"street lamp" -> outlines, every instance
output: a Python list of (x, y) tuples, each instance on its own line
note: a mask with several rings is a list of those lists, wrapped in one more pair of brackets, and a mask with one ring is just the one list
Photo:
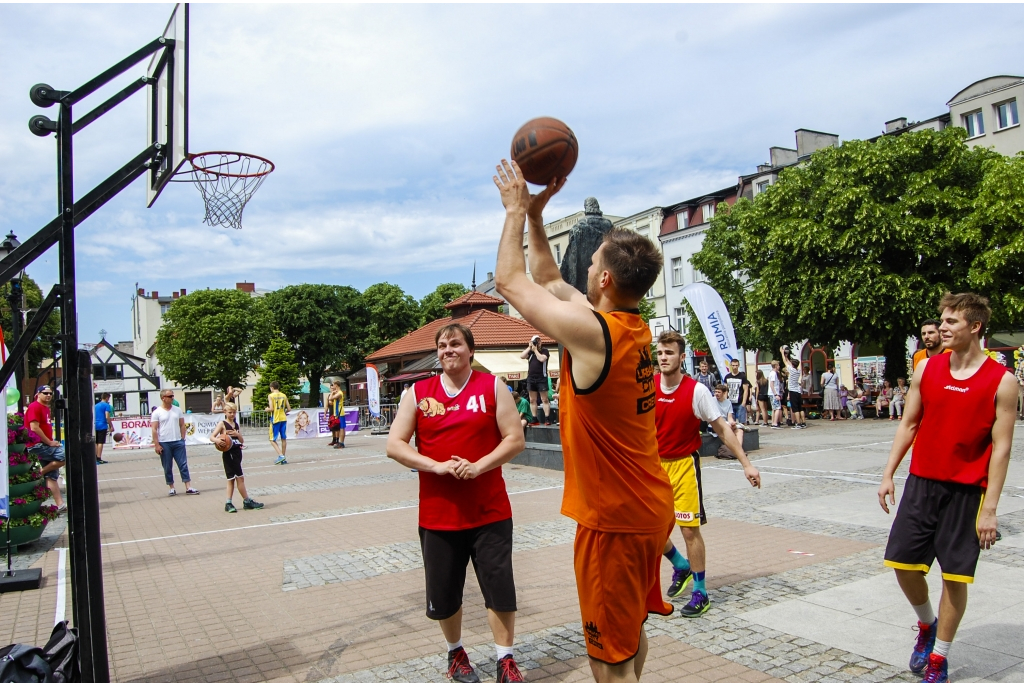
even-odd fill
[[(24, 323), (23, 317), (24, 299), (24, 293), (22, 283), (25, 274), (24, 270), (10, 280), (11, 286), (8, 299), (12, 315), (11, 340), (11, 349), (15, 346), (20, 338)], [(24, 385), (26, 356), (18, 365), (15, 370), (16, 385), (19, 393), (18, 407), (19, 411), (23, 411), (24, 405), (22, 390)], [(20, 246), (20, 242), (11, 230), (0, 244), (0, 261)]]

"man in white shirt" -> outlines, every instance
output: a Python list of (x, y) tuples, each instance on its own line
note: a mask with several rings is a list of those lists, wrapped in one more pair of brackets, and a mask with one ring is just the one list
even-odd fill
[(768, 375), (768, 393), (772, 408), (772, 429), (781, 429), (782, 407), (781, 396), (782, 390), (779, 375), (780, 364), (776, 359), (771, 362), (771, 369)]
[(792, 424), (792, 429), (806, 429), (806, 416), (802, 404), (801, 368), (799, 363), (789, 358), (787, 346), (782, 346), (780, 351), (788, 372), (787, 384)]
[(173, 405), (174, 395), (170, 390), (163, 390), (160, 395), (161, 406), (153, 410), (151, 417), (152, 439), (156, 453), (161, 456), (165, 477), (169, 489), (168, 496), (176, 495), (172, 470), (172, 461), (177, 464), (179, 474), (186, 488), (186, 494), (198, 495), (199, 491), (191, 487), (185, 444), (185, 425), (184, 416), (179, 407)]

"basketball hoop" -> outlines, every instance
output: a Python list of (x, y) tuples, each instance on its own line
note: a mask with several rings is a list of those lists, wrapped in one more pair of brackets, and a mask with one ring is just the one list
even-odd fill
[(249, 200), (275, 166), (270, 160), (251, 154), (223, 151), (211, 151), (187, 156), (191, 166), (190, 179), (200, 191), (204, 199), (206, 214), (203, 221), (210, 226), (222, 225), (240, 229), (243, 209)]

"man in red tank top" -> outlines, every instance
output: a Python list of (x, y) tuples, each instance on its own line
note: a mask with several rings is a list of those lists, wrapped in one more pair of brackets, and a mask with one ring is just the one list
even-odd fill
[[(660, 575), (661, 552), (672, 527), (671, 486), (658, 458), (655, 419), (654, 367), (651, 358), (651, 333), (639, 314), (639, 304), (660, 274), (663, 258), (649, 238), (627, 230), (610, 230), (592, 257), (585, 294), (563, 281), (544, 231), (542, 212), (549, 198), (561, 188), (565, 179), (553, 179), (539, 195), (531, 196), (517, 164), (503, 160), (493, 178), (507, 211), (494, 274), (498, 291), (535, 327), (565, 346), (561, 369), (566, 378), (560, 385), (560, 427), (565, 473), (562, 513), (578, 522), (574, 551), (574, 565), (585, 642), (593, 675), (598, 682), (639, 680), (648, 649), (644, 626), (650, 612), (669, 616), (673, 608), (662, 599)], [(526, 270), (521, 236), (528, 221), (530, 276)]]
[(707, 612), (711, 605), (705, 583), (705, 546), (699, 527), (707, 523), (703, 502), (699, 452), (703, 438), (699, 428), (702, 421), (711, 425), (743, 467), (744, 474), (753, 487), (761, 488), (759, 470), (751, 464), (743, 450), (741, 441), (729, 427), (716, 401), (706, 386), (681, 373), (681, 362), (686, 340), (676, 331), (667, 331), (659, 336), (657, 344), (657, 360), (661, 374), (654, 376), (657, 395), (656, 419), (659, 453), (662, 465), (669, 477), (673, 490), (675, 520), (684, 538), (687, 556), (683, 557), (668, 537), (662, 552), (673, 566), (673, 580), (666, 594), (673, 598), (680, 596), (692, 579), (693, 589), (689, 602), (680, 609), (681, 616), (695, 618)]
[[(495, 641), (498, 682), (522, 682), (522, 677), (512, 655), (516, 606), (516, 597), (512, 565), (512, 512), (500, 467), (522, 451), (526, 443), (511, 394), (492, 375), (472, 370), (474, 342), (471, 330), (453, 322), (439, 329), (435, 339), (443, 374), (416, 383), (403, 397), (387, 440), (387, 456), (420, 473), (419, 531), (426, 579), (427, 617), (440, 622), (448, 650), (448, 677), (458, 682), (480, 682), (461, 641), (463, 593), (467, 566), (472, 558)], [(409, 444), (415, 433), (416, 447)]]
[[(973, 582), (980, 549), (988, 549), (996, 540), (998, 501), (1006, 476), (1012, 442), (1017, 398), (1016, 382), (1009, 370), (985, 354), (980, 343), (991, 314), (987, 299), (972, 293), (946, 294), (940, 303), (942, 343), (950, 354), (939, 354), (920, 361), (915, 369), (902, 423), (898, 428), (878, 493), (879, 504), (888, 513), (890, 504), (895, 504), (894, 475), (906, 452), (913, 446), (910, 471), (885, 551), (885, 565), (894, 568), (900, 587), (917, 614), (919, 634), (909, 663), (913, 672), (925, 671), (924, 682), (948, 682), (948, 657), (950, 645), (966, 609), (968, 584)], [(933, 610), (925, 577), (935, 559), (942, 569), (943, 586), (938, 615)]]

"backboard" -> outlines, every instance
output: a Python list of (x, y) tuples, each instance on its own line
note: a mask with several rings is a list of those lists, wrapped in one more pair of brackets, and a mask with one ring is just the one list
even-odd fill
[(173, 46), (155, 53), (149, 64), (146, 75), (149, 79), (147, 109), (147, 146), (156, 143), (162, 144), (164, 153), (160, 164), (153, 166), (147, 174), (147, 207), (151, 207), (167, 183), (187, 159), (188, 147), (188, 108), (189, 86), (188, 42), (189, 38), (189, 3), (180, 3), (175, 6), (163, 35)]

